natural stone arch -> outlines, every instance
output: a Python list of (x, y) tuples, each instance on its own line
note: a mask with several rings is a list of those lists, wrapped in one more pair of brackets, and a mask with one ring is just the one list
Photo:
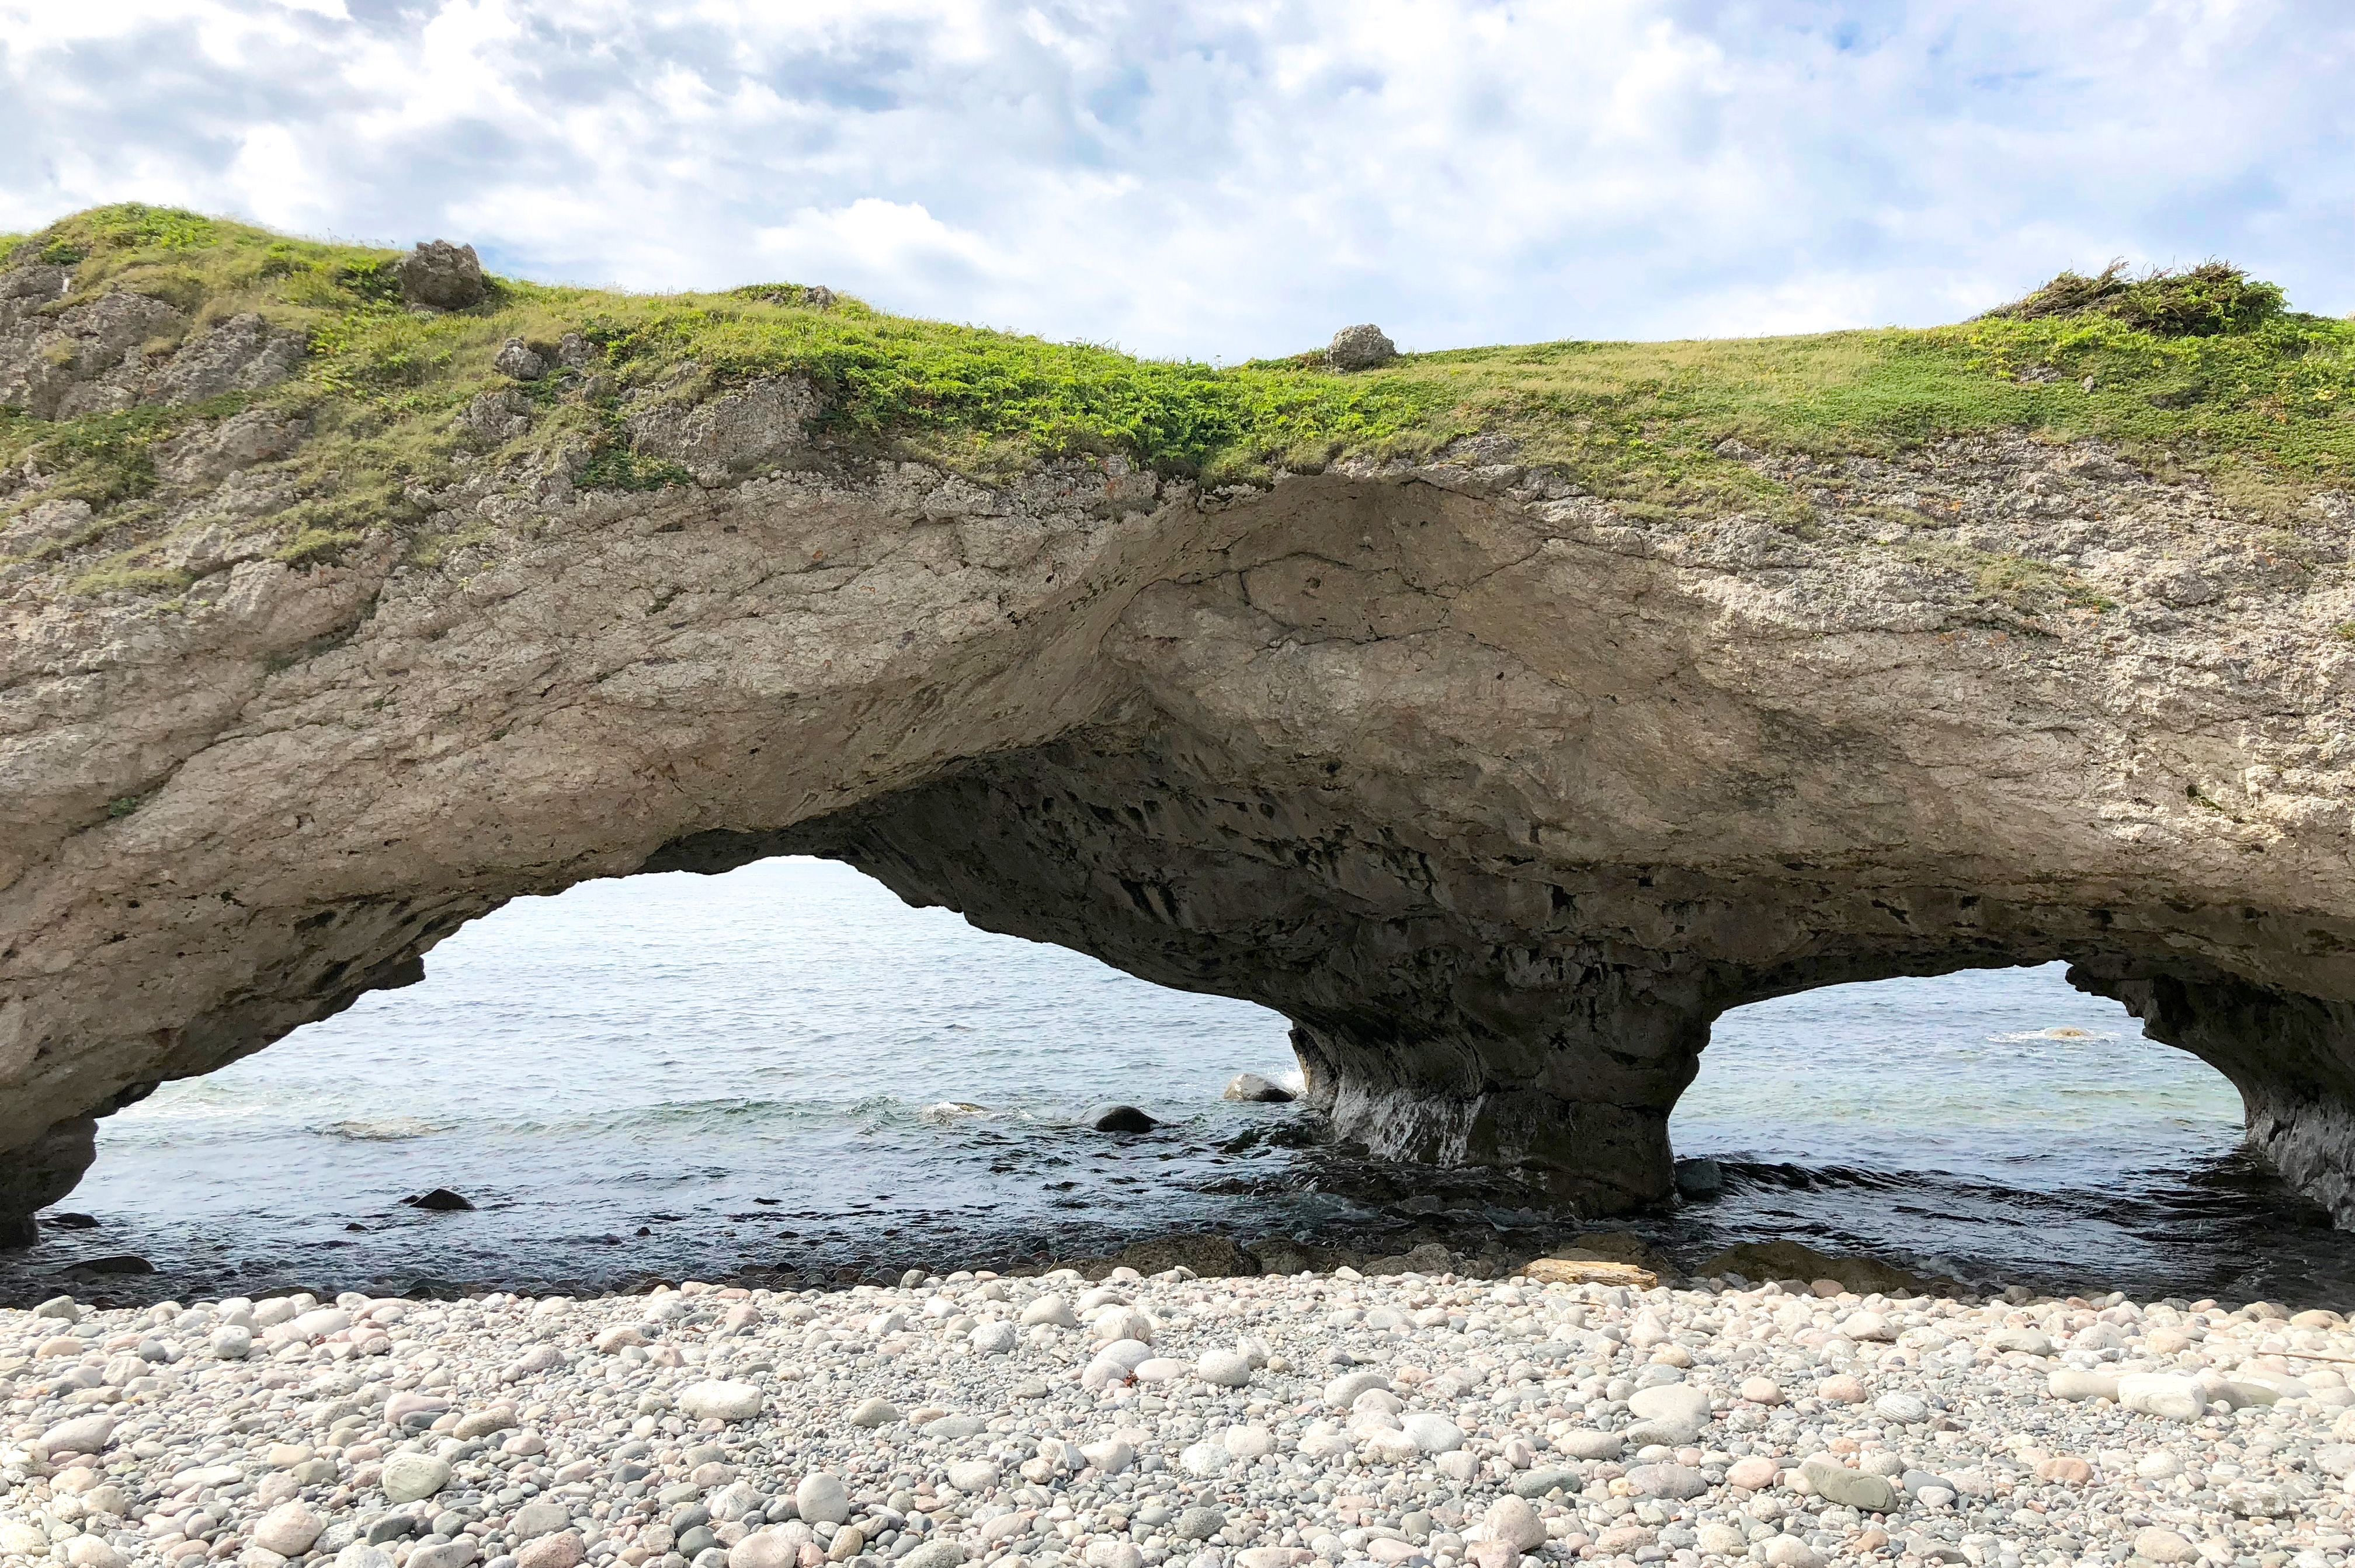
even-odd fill
[[(70, 1188), (98, 1115), (159, 1080), (207, 1072), (378, 987), (411, 982), (434, 941), (508, 898), (653, 867), (719, 868), (784, 849), (835, 855), (988, 927), (1076, 946), (1149, 979), (1259, 1000), (1292, 1017), (1313, 1093), (1341, 1131), (1395, 1155), (1514, 1166), (1602, 1211), (1668, 1191), (1667, 1115), (1715, 1016), (1740, 1002), (1835, 982), (2056, 958), (2242, 1086), (2259, 1145), (2343, 1220), (2355, 1218), (2355, 906), (2348, 855), (2350, 649), (2331, 637), (2345, 590), (2275, 571), (2203, 490), (2152, 482), (2100, 453), (2010, 441), (1845, 464), (1811, 538), (1752, 522), (1636, 517), (1476, 442), (1429, 464), (1360, 465), (1211, 496), (1105, 461), (1042, 465), (996, 489), (917, 464), (851, 464), (808, 446), (766, 477), (638, 495), (577, 491), (562, 476), (484, 470), (432, 498), (495, 523), (489, 539), (426, 566), (389, 539), (309, 569), (250, 560), (168, 606), (20, 588), (0, 677), (9, 706), (0, 856), (0, 1197), (16, 1220)], [(2147, 522), (2104, 558), (2107, 613), (2016, 613), (1952, 565), (1865, 549), (1892, 496), (1935, 486), (2030, 556), (2059, 549), (2062, 523), (2009, 504), (2026, 481)], [(2174, 606), (2170, 522), (2196, 523), (2228, 595)]]

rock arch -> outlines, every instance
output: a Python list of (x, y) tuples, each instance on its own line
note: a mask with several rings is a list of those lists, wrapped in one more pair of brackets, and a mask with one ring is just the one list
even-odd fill
[[(1719, 1012), (1746, 1001), (1837, 982), (2056, 959), (2242, 1087), (2253, 1136), (2298, 1186), (2355, 1218), (2355, 874), (2349, 862), (2355, 647), (2333, 636), (2349, 592), (2333, 571), (2288, 571), (2200, 488), (2155, 482), (2097, 450), (1988, 440), (1840, 465), (1809, 529), (1634, 514), (1584, 495), (1491, 439), (1421, 464), (1365, 464), (1209, 494), (1102, 460), (1039, 466), (996, 489), (921, 465), (839, 464), (810, 446), (759, 478), (637, 493), (576, 491), (562, 475), (480, 470), (428, 497), (440, 513), (484, 518), (480, 540), (427, 565), (388, 540), (308, 569), (255, 559), (204, 577), (179, 604), (86, 600), (19, 576), (0, 667), (0, 1214), (19, 1240), (88, 1163), (92, 1120), (161, 1080), (208, 1072), (373, 989), (414, 981), (433, 942), (509, 898), (646, 869), (718, 869), (784, 850), (833, 855), (987, 927), (1080, 947), (1147, 979), (1259, 1000), (1290, 1017), (1313, 1093), (1342, 1133), (1399, 1156), (1514, 1167), (1599, 1212), (1668, 1192), (1667, 1117)], [(1978, 556), (2074, 560), (2107, 605), (2010, 603), (1968, 561), (1886, 548), (1886, 507), (1932, 490), (1976, 524)], [(2311, 534), (2345, 555), (2345, 507), (2316, 511)]]

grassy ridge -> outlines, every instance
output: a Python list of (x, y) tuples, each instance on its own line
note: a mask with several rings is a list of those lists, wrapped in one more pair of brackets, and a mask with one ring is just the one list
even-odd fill
[[(849, 453), (919, 455), (991, 477), (1045, 456), (1114, 452), (1165, 473), (1217, 481), (1322, 465), (1348, 453), (1423, 454), (1465, 432), (1500, 431), (1598, 493), (1657, 515), (1796, 510), (1781, 489), (1713, 450), (1730, 437), (1759, 448), (1825, 454), (1890, 452), (1937, 436), (2008, 429), (2115, 440), (2149, 461), (2211, 474), (2240, 502), (2279, 513), (2315, 486), (2355, 483), (2355, 324), (2278, 312), (2211, 336), (2162, 336), (2111, 314), (1988, 317), (1948, 327), (1659, 344), (1560, 343), (1415, 354), (1379, 371), (1335, 376), (1314, 355), (1220, 368), (887, 315), (845, 297), (820, 310), (791, 284), (712, 294), (632, 295), (496, 279), (485, 304), (448, 315), (413, 315), (400, 304), (389, 251), (302, 240), (174, 209), (125, 206), (87, 211), (13, 243), (8, 254), (75, 266), (71, 303), (122, 287), (171, 302), (197, 330), (248, 310), (304, 336), (310, 357), (290, 385), (193, 410), (144, 410), (52, 422), (0, 411), (0, 465), (32, 462), (59, 479), (37, 499), (83, 498), (98, 513), (80, 537), (42, 547), (55, 554), (155, 516), (155, 447), (195, 422), (258, 402), (309, 420), (314, 437), (285, 465), (298, 497), (285, 516), (287, 560), (328, 556), (372, 528), (421, 522), (414, 488), (447, 476), (465, 449), (454, 419), (478, 393), (512, 388), (490, 362), (507, 336), (546, 345), (580, 331), (597, 351), (585, 383), (516, 389), (534, 401), (532, 428), (502, 454), (516, 461), (587, 458), (582, 482), (646, 486), (677, 475), (634, 461), (621, 437), (619, 408), (631, 395), (691, 398), (763, 375), (807, 376), (824, 396), (823, 434)], [(148, 561), (141, 543), (85, 575), (84, 586), (168, 588), (175, 574)], [(37, 498), (0, 501), (0, 529)]]

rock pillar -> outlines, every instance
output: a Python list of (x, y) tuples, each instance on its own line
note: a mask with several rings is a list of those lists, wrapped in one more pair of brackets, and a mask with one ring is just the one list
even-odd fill
[(2250, 1147), (2275, 1166), (2285, 1179), (2324, 1205), (2340, 1228), (2355, 1227), (2355, 1003), (2326, 999), (2193, 967), (2188, 973), (2160, 972), (2129, 965), (2075, 965), (2068, 976), (2080, 989), (2115, 998), (2143, 1022), (2146, 1036), (2195, 1054), (2231, 1080), (2242, 1094)]

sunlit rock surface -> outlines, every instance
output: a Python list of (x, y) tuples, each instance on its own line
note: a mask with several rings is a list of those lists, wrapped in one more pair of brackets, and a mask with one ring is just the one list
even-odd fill
[[(1106, 459), (1045, 464), (995, 486), (919, 464), (851, 462), (815, 441), (809, 389), (768, 383), (631, 429), (701, 481), (643, 492), (581, 489), (566, 472), (484, 464), (416, 498), (456, 542), (428, 562), (390, 535), (302, 565), (239, 544), (267, 465), (301, 431), (230, 429), (184, 443), (157, 504), (221, 515), (178, 597), (86, 592), (35, 560), (0, 581), (0, 1206), (17, 1238), (89, 1160), (91, 1122), (160, 1081), (210, 1072), (376, 988), (413, 982), (435, 941), (509, 898), (646, 869), (718, 869), (782, 851), (833, 855), (986, 927), (1082, 949), (1149, 980), (1261, 1001), (1291, 1018), (1312, 1104), (1379, 1154), (1509, 1168), (1596, 1212), (1669, 1194), (1668, 1114), (1723, 1009), (1820, 984), (2058, 959), (2242, 1087), (2254, 1139), (2301, 1188), (2355, 1221), (2355, 871), (2350, 862), (2354, 504), (2326, 492), (2287, 529), (2241, 523), (2198, 485), (2161, 483), (2104, 449), (1984, 439), (1834, 464), (1741, 453), (1809, 501), (1807, 526), (1624, 507), (1592, 497), (1497, 437), (1461, 441), (1428, 463), (1354, 464), (1209, 493)], [(283, 371), (281, 340), (234, 321), (184, 347), (249, 378)], [(17, 378), (60, 409), (104, 389), (29, 357)]]

